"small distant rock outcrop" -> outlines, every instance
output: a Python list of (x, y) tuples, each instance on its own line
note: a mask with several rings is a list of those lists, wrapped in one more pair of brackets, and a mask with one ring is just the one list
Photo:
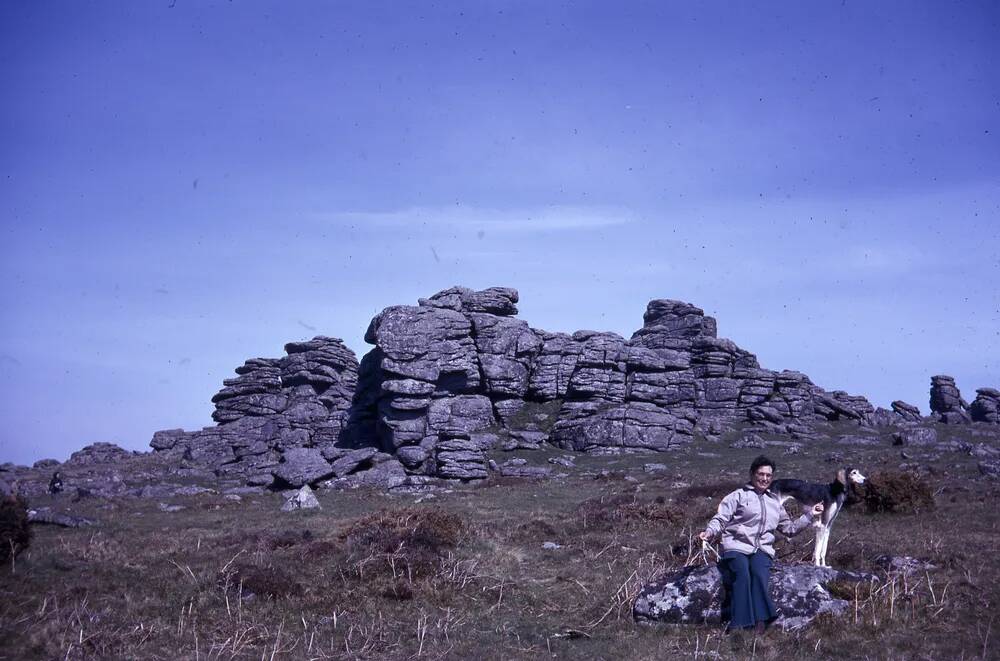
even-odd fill
[(98, 442), (86, 446), (72, 454), (66, 463), (73, 465), (85, 465), (114, 463), (136, 455), (136, 452), (126, 450), (113, 443), (107, 442)]
[(992, 424), (1000, 424), (1000, 391), (993, 388), (981, 388), (977, 390), (977, 396), (969, 408), (969, 413), (972, 420), (978, 422), (984, 422)]
[(931, 378), (930, 403), (931, 410), (939, 422), (947, 424), (960, 424), (972, 422), (971, 417), (968, 412), (968, 404), (963, 400), (953, 377), (945, 375), (936, 375)]

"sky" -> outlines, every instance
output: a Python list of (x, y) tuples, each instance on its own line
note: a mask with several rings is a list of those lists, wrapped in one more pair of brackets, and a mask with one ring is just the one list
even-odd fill
[(369, 319), (386, 306), (410, 303), (453, 285), (518, 288), (522, 320), (549, 331), (606, 330), (628, 337), (639, 327), (649, 299), (690, 301), (718, 319), (719, 333), (757, 355), (764, 368), (801, 370), (823, 387), (864, 395), (880, 407), (902, 398), (927, 412), (930, 376), (951, 373), (968, 402), (979, 387), (1000, 387), (1000, 8), (993, 0), (906, 2), (512, 2), (285, 2), (164, 0), (127, 2), (0, 2), (0, 463), (65, 457), (86, 444), (104, 440), (142, 451), (156, 430), (212, 426), (210, 398), (248, 357), (281, 357), (284, 343), (324, 335), (342, 338), (361, 358)]

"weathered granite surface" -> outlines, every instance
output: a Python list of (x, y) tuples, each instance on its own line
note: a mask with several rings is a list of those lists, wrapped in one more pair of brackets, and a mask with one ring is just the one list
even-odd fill
[[(722, 620), (724, 590), (721, 572), (715, 564), (696, 567), (689, 567), (663, 577), (645, 586), (634, 603), (633, 614), (636, 621), (649, 624), (654, 623), (689, 624), (718, 623)], [(850, 602), (832, 596), (825, 586), (834, 581), (854, 583), (879, 580), (874, 575), (815, 566), (810, 564), (791, 565), (776, 563), (771, 571), (771, 594), (779, 613), (778, 626), (785, 629), (796, 629), (805, 626), (822, 613), (838, 615), (848, 610)]]
[(936, 375), (931, 378), (930, 405), (931, 411), (936, 417), (938, 421), (948, 424), (961, 424), (971, 422), (971, 417), (968, 412), (968, 405), (962, 397), (953, 377), (945, 375)]
[[(322, 337), (286, 345), (286, 357), (249, 359), (214, 397), (216, 426), (193, 432), (166, 430), (153, 435), (152, 448), (221, 475), (241, 476), (254, 485), (297, 486), (374, 468), (373, 456), (343, 459), (349, 450), (364, 448), (396, 458), (406, 474), (478, 480), (491, 472), (485, 455), (494, 448), (531, 448), (547, 443), (569, 450), (593, 453), (671, 449), (689, 442), (698, 434), (715, 437), (739, 423), (808, 440), (813, 421), (848, 420), (863, 424), (899, 425), (920, 420), (917, 408), (895, 401), (892, 411), (877, 410), (863, 397), (818, 387), (804, 373), (763, 369), (753, 354), (717, 334), (717, 321), (692, 304), (659, 298), (648, 303), (641, 327), (628, 340), (614, 333), (584, 330), (570, 334), (542, 331), (517, 318), (518, 291), (498, 286), (480, 291), (453, 287), (410, 305), (389, 306), (372, 319), (364, 339), (374, 347), (359, 362), (340, 340)], [(985, 417), (995, 410), (987, 393), (978, 409)], [(955, 405), (942, 381), (942, 406)]]
[[(666, 450), (691, 440), (696, 432), (717, 435), (730, 423), (749, 420), (780, 429), (782, 425), (815, 418), (869, 420), (874, 409), (866, 400), (837, 391), (828, 394), (800, 373), (762, 370), (753, 354), (716, 335), (716, 322), (699, 308), (681, 301), (655, 300), (648, 304), (643, 325), (629, 340), (608, 332), (548, 333), (516, 319), (518, 295), (514, 289), (495, 287), (480, 291), (455, 286), (409, 306), (389, 306), (373, 319), (364, 339), (375, 346), (359, 363), (341, 341), (324, 337), (286, 345), (287, 356), (280, 359), (249, 359), (214, 397), (216, 426), (193, 432), (166, 430), (155, 434), (151, 446), (222, 475), (242, 475), (258, 486), (274, 480), (283, 485), (315, 483), (341, 471), (330, 471), (344, 448), (371, 446), (397, 457), (407, 473), (466, 479), (485, 477), (489, 470), (484, 453), (498, 444), (528, 446), (546, 442), (585, 453), (635, 449)], [(357, 461), (350, 468), (370, 467)]]
[(254, 484), (266, 486), (277, 480), (280, 486), (298, 486), (329, 477), (333, 473), (322, 453), (336, 447), (341, 440), (352, 398), (357, 386), (358, 362), (353, 352), (338, 339), (319, 336), (307, 342), (293, 342), (285, 345), (286, 356), (278, 359), (252, 358), (236, 369), (236, 378), (224, 380), (224, 386), (212, 399), (216, 407), (213, 417), (219, 425), (192, 432), (176, 429), (156, 432), (150, 444), (155, 451), (175, 456), (185, 465), (208, 468), (221, 476), (239, 476)]

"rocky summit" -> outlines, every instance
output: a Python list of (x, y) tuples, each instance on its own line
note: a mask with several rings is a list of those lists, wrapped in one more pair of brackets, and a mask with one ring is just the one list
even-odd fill
[[(479, 291), (454, 286), (410, 305), (389, 306), (372, 319), (364, 338), (373, 348), (359, 361), (341, 340), (325, 337), (286, 344), (284, 358), (249, 358), (214, 397), (216, 426), (192, 432), (177, 429), (156, 432), (150, 446), (188, 465), (243, 479), (251, 485), (296, 488), (379, 466), (382, 474), (465, 479), (485, 478), (491, 469), (485, 454), (493, 448), (536, 448), (545, 444), (586, 454), (644, 450), (665, 451), (688, 443), (698, 434), (712, 439), (739, 424), (807, 439), (814, 422), (844, 420), (863, 425), (906, 425), (922, 421), (918, 407), (896, 400), (890, 410), (876, 409), (862, 396), (822, 388), (801, 372), (764, 369), (754, 354), (717, 335), (717, 321), (690, 303), (662, 298), (648, 302), (641, 327), (627, 339), (614, 333), (585, 330), (567, 333), (538, 330), (517, 317), (518, 291), (498, 286)], [(997, 391), (982, 388), (972, 408), (963, 401), (950, 376), (934, 376), (930, 406), (936, 420), (952, 423), (997, 420)]]

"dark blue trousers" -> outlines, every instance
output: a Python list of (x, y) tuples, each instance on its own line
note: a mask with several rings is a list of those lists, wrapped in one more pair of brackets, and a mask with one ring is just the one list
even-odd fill
[(769, 586), (769, 576), (772, 563), (771, 557), (761, 550), (749, 555), (729, 550), (721, 556), (719, 567), (729, 591), (730, 615), (729, 627), (734, 629), (752, 627), (758, 622), (771, 623), (777, 616), (777, 612), (770, 595)]

